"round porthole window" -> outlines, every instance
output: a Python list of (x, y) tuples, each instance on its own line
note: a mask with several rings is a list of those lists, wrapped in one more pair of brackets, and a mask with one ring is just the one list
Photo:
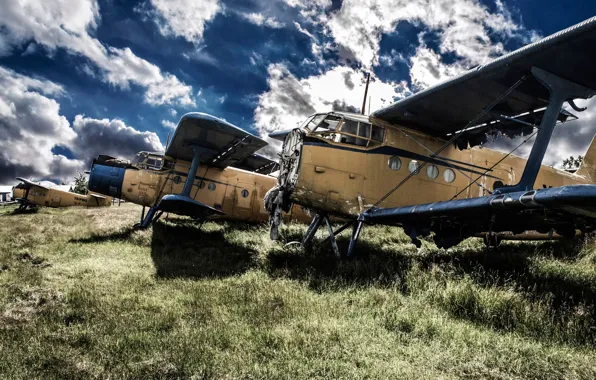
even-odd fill
[(176, 176), (173, 181), (175, 184), (179, 184), (181, 182), (181, 178), (180, 176)]
[(452, 169), (448, 168), (444, 170), (443, 176), (444, 180), (449, 183), (453, 182), (454, 181), (456, 176), (454, 171)]
[(396, 156), (391, 156), (388, 161), (388, 165), (390, 169), (396, 171), (400, 169), (402, 165), (400, 158)]
[(199, 184), (199, 188), (202, 189), (205, 187), (205, 182), (201, 180)]
[(411, 172), (409, 173), (417, 174), (415, 175), (419, 174), (419, 170), (420, 166), (418, 162), (419, 161), (413, 160), (409, 162), (408, 169)]
[(437, 166), (432, 164), (431, 164), (427, 166), (426, 171), (428, 177), (432, 179), (436, 179), (437, 178), (439, 174), (439, 170)]
[(216, 189), (216, 185), (214, 183), (210, 183), (208, 186), (208, 190), (213, 191)]
[(241, 191), (241, 195), (243, 198), (247, 198), (249, 195), (249, 194), (248, 190), (244, 189)]

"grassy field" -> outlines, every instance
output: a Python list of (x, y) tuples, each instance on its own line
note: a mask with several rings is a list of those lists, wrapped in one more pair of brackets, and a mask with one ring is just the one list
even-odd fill
[[(105, 209), (43, 209), (34, 214), (11, 215), (12, 208), (0, 209), (0, 378), (443, 378), (505, 379), (516, 378), (555, 379), (596, 378), (596, 244), (510, 243), (488, 252), (473, 238), (446, 252), (426, 243), (417, 250), (398, 228), (365, 227), (358, 249), (359, 259), (339, 261), (326, 252), (308, 253), (283, 243), (299, 239), (306, 227), (298, 225), (284, 226), (282, 243), (270, 242), (266, 227), (225, 222), (204, 224), (202, 229), (186, 220), (171, 218), (146, 231), (133, 231), (130, 227), (139, 216), (140, 208), (131, 204)], [(346, 250), (347, 237), (341, 238), (339, 247)]]

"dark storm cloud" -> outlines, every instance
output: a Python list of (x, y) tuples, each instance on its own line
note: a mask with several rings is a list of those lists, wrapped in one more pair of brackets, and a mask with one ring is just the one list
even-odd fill
[(87, 164), (96, 156), (100, 154), (105, 154), (120, 158), (131, 159), (138, 151), (163, 151), (163, 147), (157, 135), (152, 132), (141, 132), (133, 128), (126, 125), (123, 121), (116, 119), (111, 120), (107, 119), (92, 119), (77, 115), (73, 123), (73, 127), (77, 135), (71, 146), (74, 153)]
[(341, 100), (335, 100), (335, 101), (331, 103), (332, 110), (335, 111), (346, 112), (359, 113), (360, 111), (357, 107), (350, 105), (348, 105), (345, 101)]
[(352, 76), (350, 72), (346, 72), (343, 74), (344, 82), (345, 84), (348, 89), (353, 90), (354, 88), (354, 83), (352, 80)]

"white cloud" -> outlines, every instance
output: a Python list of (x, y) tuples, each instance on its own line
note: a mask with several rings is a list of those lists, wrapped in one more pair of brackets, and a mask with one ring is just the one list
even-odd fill
[(84, 117), (83, 115), (76, 115), (72, 127), (76, 134), (76, 138), (69, 148), (78, 156), (88, 162), (94, 157), (100, 154), (107, 154), (112, 156), (130, 159), (135, 154), (139, 151), (163, 151), (164, 148), (160, 141), (158, 136), (153, 132), (145, 131), (139, 131), (132, 127), (125, 124), (122, 120), (116, 119), (97, 119)]
[[(255, 127), (264, 138), (272, 131), (294, 128), (308, 116), (316, 112), (324, 112), (336, 110), (359, 112), (361, 107), (364, 94), (365, 82), (364, 74), (346, 66), (338, 66), (322, 74), (302, 79), (297, 78), (282, 64), (271, 64), (268, 68), (268, 82), (269, 90), (259, 96), (258, 105), (255, 111)], [(407, 86), (404, 82), (398, 83), (385, 83), (373, 78), (370, 84), (369, 92), (372, 104), (369, 109), (373, 110), (389, 104), (396, 98), (404, 97), (408, 92)]]
[(360, 63), (367, 67), (378, 64), (381, 35), (394, 32), (399, 22), (404, 21), (423, 26), (438, 34), (440, 53), (454, 53), (462, 59), (467, 66), (485, 63), (490, 58), (503, 53), (503, 47), (498, 43), (493, 43), (489, 37), (489, 33), (497, 33), (506, 37), (523, 36), (524, 42), (529, 33), (514, 22), (510, 13), (501, 2), (497, 0), (496, 12), (490, 13), (488, 8), (476, 0), (345, 0), (340, 10), (333, 15), (327, 25), (331, 35), (339, 45), (342, 56)]
[[(56, 101), (45, 96), (62, 92), (62, 88), (53, 82), (30, 78), (0, 67), (0, 134), (2, 138), (0, 142), (0, 178), (4, 180), (11, 179), (22, 172), (24, 177), (36, 174), (48, 176), (52, 173), (52, 168), (59, 165), (63, 160), (62, 156), (54, 155), (51, 151), (55, 145), (70, 145), (77, 135), (70, 127), (67, 119), (59, 114), (59, 105)], [(82, 161), (72, 163), (77, 167), (81, 167)], [(46, 88), (52, 90), (43, 92)]]
[(152, 13), (161, 33), (165, 36), (174, 36), (181, 37), (190, 42), (198, 44), (202, 41), (206, 24), (223, 10), (218, 0), (149, 0), (153, 9)]
[(241, 16), (249, 22), (259, 26), (266, 26), (271, 28), (278, 29), (284, 27), (285, 25), (277, 20), (273, 17), (268, 17), (260, 13), (249, 13), (241, 14)]
[[(100, 153), (129, 156), (139, 150), (159, 150), (163, 148), (156, 134), (151, 132), (140, 132), (118, 120), (96, 120), (77, 115), (72, 127), (66, 118), (60, 114), (60, 104), (51, 97), (61, 96), (65, 93), (61, 85), (42, 79), (29, 77), (4, 68), (0, 67), (0, 152), (0, 182), (12, 183), (15, 176), (69, 180), (79, 171), (85, 170), (88, 166), (91, 158)], [(76, 158), (69, 158), (51, 152), (57, 146), (68, 148), (75, 154)]]
[(415, 55), (410, 58), (410, 76), (414, 87), (421, 88), (425, 88), (443, 81), (460, 73), (466, 70), (466, 67), (460, 62), (449, 64), (442, 63), (440, 55), (424, 45), (422, 45), (417, 48)]
[(177, 125), (177, 124), (171, 121), (167, 120), (161, 120), (161, 122), (162, 126), (163, 126), (170, 129), (176, 129)]
[(96, 29), (100, 21), (99, 8), (96, 0), (58, 0), (41, 2), (32, 0), (26, 0), (15, 2), (8, 0), (0, 0), (0, 40), (6, 46), (21, 46), (33, 40), (51, 53), (55, 50), (61, 48), (73, 54), (80, 55), (87, 58), (99, 69), (104, 80), (126, 90), (131, 84), (143, 87), (146, 91), (144, 100), (151, 105), (171, 104), (190, 105), (195, 104), (190, 96), (192, 88), (179, 81), (175, 76), (163, 72), (155, 65), (137, 56), (128, 48), (121, 49), (105, 46), (90, 34)]
[(176, 110), (172, 108), (171, 107), (168, 111), (172, 117), (176, 117), (178, 113), (177, 110)]
[(332, 4), (331, 0), (283, 0), (286, 4), (292, 7), (306, 9), (312, 9), (317, 8), (322, 9), (329, 8)]

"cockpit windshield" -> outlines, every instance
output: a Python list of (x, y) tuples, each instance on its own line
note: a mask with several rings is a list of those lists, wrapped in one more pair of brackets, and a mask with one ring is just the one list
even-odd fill
[(146, 169), (158, 171), (171, 168), (171, 162), (167, 160), (164, 161), (164, 157), (162, 154), (146, 152), (139, 152), (132, 161), (131, 164), (136, 167), (142, 169)]
[(318, 114), (308, 119), (308, 122), (302, 127), (310, 131), (314, 131), (316, 128), (327, 115), (325, 114)]
[(354, 118), (341, 114), (324, 114), (322, 115), (316, 115), (309, 121), (307, 126), (314, 126), (314, 128), (309, 127), (307, 132), (309, 135), (321, 137), (327, 140), (342, 144), (354, 145), (362, 147), (372, 147), (380, 145), (384, 140), (386, 130), (382, 127), (374, 125), (366, 121), (368, 119), (354, 117)]

